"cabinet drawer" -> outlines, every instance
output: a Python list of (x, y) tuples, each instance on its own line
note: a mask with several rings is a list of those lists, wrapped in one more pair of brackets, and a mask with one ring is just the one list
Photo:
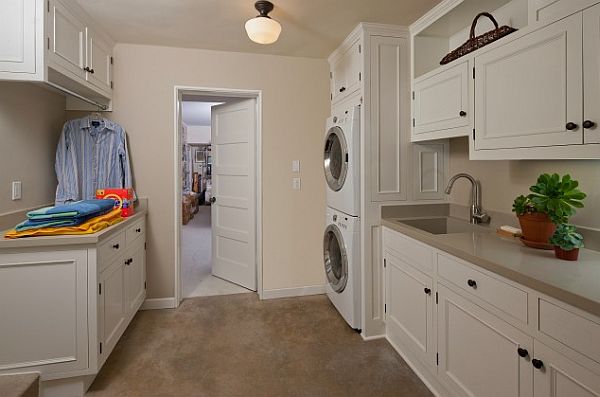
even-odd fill
[(126, 236), (125, 239), (128, 246), (131, 246), (137, 239), (145, 234), (145, 223), (144, 219), (142, 219), (127, 228), (125, 232)]
[(524, 323), (528, 322), (528, 293), (493, 277), (487, 275), (444, 255), (438, 255), (438, 274), (442, 277), (464, 290), (483, 300), (509, 315)]
[(433, 252), (431, 248), (388, 228), (384, 228), (383, 233), (384, 251), (389, 251), (412, 266), (430, 275), (433, 271)]
[(121, 232), (113, 236), (106, 241), (101, 244), (98, 248), (98, 261), (99, 271), (101, 271), (107, 266), (119, 255), (125, 251), (126, 240), (125, 237), (125, 232), (121, 231)]
[(575, 310), (569, 310), (542, 298), (538, 300), (539, 319), (538, 330), (542, 333), (566, 345), (572, 349), (592, 359), (597, 362), (600, 362), (600, 344), (596, 342), (600, 339), (600, 319), (592, 320), (590, 316), (583, 316), (575, 313)]

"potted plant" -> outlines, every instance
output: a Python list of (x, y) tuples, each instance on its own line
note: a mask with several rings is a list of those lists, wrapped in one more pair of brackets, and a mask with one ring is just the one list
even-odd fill
[(539, 176), (536, 184), (530, 187), (531, 193), (527, 196), (522, 195), (516, 198), (513, 204), (513, 210), (519, 219), (523, 235), (522, 240), (524, 244), (535, 248), (550, 249), (554, 247), (548, 242), (556, 229), (556, 225), (567, 223), (570, 217), (575, 214), (577, 208), (582, 208), (586, 194), (578, 189), (579, 183), (567, 174), (562, 177), (556, 174), (543, 174)]
[(555, 252), (555, 256), (560, 259), (572, 261), (576, 261), (578, 259), (579, 249), (583, 247), (583, 236), (577, 232), (575, 226), (568, 224), (561, 224), (557, 226), (555, 233), (554, 233), (549, 242), (554, 245)]

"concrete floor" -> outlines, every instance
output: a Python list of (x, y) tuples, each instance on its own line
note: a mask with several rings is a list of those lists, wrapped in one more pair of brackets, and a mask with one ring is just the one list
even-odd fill
[(325, 295), (318, 296), (260, 301), (254, 293), (186, 299), (178, 309), (139, 312), (112, 353), (87, 394), (94, 397), (111, 396), (133, 397), (137, 396), (252, 397), (341, 397), (432, 396), (426, 387), (385, 340), (364, 342), (359, 334), (349, 328)]
[(211, 217), (211, 206), (200, 206), (199, 211), (190, 222), (182, 227), (181, 250), (181, 270), (182, 294), (183, 298), (192, 297), (220, 295), (245, 293), (250, 291), (242, 287), (212, 275), (212, 240)]

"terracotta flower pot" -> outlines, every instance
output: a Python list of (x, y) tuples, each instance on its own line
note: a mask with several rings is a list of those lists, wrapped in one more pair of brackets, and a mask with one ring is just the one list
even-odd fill
[(556, 230), (556, 225), (553, 223), (548, 215), (543, 213), (531, 213), (518, 216), (522, 231), (522, 240), (524, 244), (536, 248), (551, 249), (554, 247), (548, 242)]
[(567, 251), (558, 246), (554, 247), (555, 252), (555, 256), (559, 259), (570, 261), (577, 261), (578, 259), (579, 252), (579, 248), (577, 248)]

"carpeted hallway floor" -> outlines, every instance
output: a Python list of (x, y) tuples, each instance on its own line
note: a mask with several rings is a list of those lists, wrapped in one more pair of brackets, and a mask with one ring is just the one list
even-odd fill
[(431, 396), (430, 392), (385, 340), (364, 342), (359, 334), (349, 328), (325, 296), (318, 296), (260, 301), (254, 293), (196, 298), (185, 300), (179, 309), (139, 312), (116, 347), (88, 392), (88, 396), (150, 397), (154, 396), (235, 397), (340, 397)]

